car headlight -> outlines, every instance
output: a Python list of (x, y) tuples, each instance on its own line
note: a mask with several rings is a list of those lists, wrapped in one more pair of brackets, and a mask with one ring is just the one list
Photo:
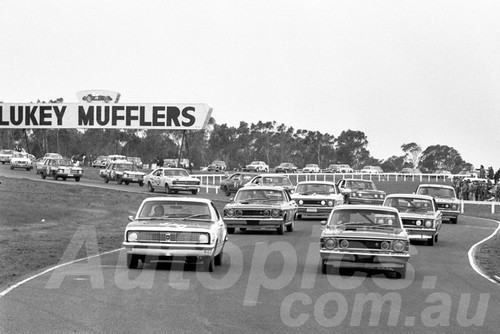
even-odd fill
[(243, 215), (243, 214), (242, 210), (236, 210), (235, 213), (236, 216), (239, 217)]
[(303, 205), (304, 203), (304, 201), (303, 200), (299, 200), (298, 203), (299, 205)]
[(274, 218), (280, 217), (281, 215), (281, 210), (277, 209), (273, 209), (271, 212), (271, 216)]
[(270, 216), (270, 211), (268, 210), (264, 210), (263, 215), (266, 217)]
[(128, 236), (127, 237), (128, 241), (133, 242), (137, 241), (138, 239), (138, 233), (136, 232), (128, 232)]
[(406, 244), (404, 241), (398, 240), (393, 242), (393, 249), (397, 252), (403, 252), (405, 250)]
[(336, 247), (337, 243), (336, 239), (330, 238), (328, 238), (324, 240), (324, 247), (330, 250), (334, 249)]
[(429, 228), (433, 226), (433, 222), (430, 220), (426, 220), (425, 223), (425, 227)]
[(327, 205), (331, 207), (332, 206), (334, 206), (334, 201), (330, 200), (329, 200), (327, 204)]
[(210, 239), (208, 234), (200, 234), (199, 237), (198, 243), (199, 241), (199, 243), (208, 244)]
[(323, 199), (321, 202), (321, 206), (322, 204), (324, 206), (326, 203), (325, 199), (324, 201)]
[(416, 226), (422, 226), (422, 221), (418, 220), (416, 222)]
[(349, 241), (348, 241), (344, 239), (344, 241), (343, 239), (340, 243), (340, 247), (343, 248), (348, 248), (349, 246)]
[(225, 210), (225, 213), (227, 217), (232, 217), (234, 214), (234, 210), (232, 209), (227, 209), (229, 210)]
[(458, 204), (453, 204), (452, 207), (453, 210), (458, 210)]
[(355, 197), (357, 196), (357, 193), (356, 192), (352, 192), (350, 195), (350, 196)]
[(380, 246), (381, 249), (384, 250), (389, 250), (390, 246), (390, 243), (386, 241), (383, 241)]
[(124, 173), (123, 176), (125, 178), (127, 178), (129, 175), (126, 173)]
[(374, 198), (378, 198), (379, 196), (380, 195), (376, 194), (375, 193)]
[(380, 194), (379, 197), (380, 198), (382, 199), (386, 196), (384, 194)]

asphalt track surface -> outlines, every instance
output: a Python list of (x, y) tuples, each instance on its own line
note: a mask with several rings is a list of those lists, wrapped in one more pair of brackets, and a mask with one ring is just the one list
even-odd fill
[[(403, 280), (392, 279), (381, 272), (357, 272), (352, 276), (341, 276), (332, 270), (327, 276), (320, 273), (319, 246), (320, 223), (316, 221), (297, 221), (295, 230), (280, 236), (273, 232), (251, 231), (237, 233), (229, 236), (222, 265), (212, 273), (204, 272), (200, 266), (177, 263), (152, 263), (138, 270), (130, 270), (126, 267), (124, 251), (120, 249), (106, 254), (89, 254), (93, 257), (52, 268), (0, 295), (0, 333), (230, 333), (498, 333), (500, 326), (500, 286), (479, 275), (469, 263), (468, 253), (472, 246), (491, 235), (498, 227), (497, 223), (488, 220), (460, 217), (458, 225), (444, 224), (438, 241), (434, 247), (419, 243), (412, 243), (407, 277)], [(90, 230), (82, 233), (88, 245), (95, 242), (95, 234)], [(76, 241), (68, 246), (68, 253), (74, 252), (85, 246)], [(2, 168), (2, 175), (9, 174)]]

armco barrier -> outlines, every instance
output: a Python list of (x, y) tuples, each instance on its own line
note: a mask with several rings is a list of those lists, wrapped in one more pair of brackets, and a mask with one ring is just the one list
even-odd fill
[[(392, 173), (372, 174), (350, 173), (343, 174), (339, 173), (294, 173), (287, 174), (293, 183), (295, 184), (301, 181), (313, 180), (322, 181), (331, 181), (336, 182), (341, 179), (346, 178), (359, 178), (382, 182), (385, 181), (396, 181), (403, 182), (407, 181), (428, 182), (438, 182), (449, 183), (453, 180), (453, 175), (435, 174), (404, 174)], [(466, 201), (460, 200), (460, 209), (461, 213), (483, 213), (500, 214), (500, 202), (488, 201)], [(201, 189), (208, 193), (213, 193), (218, 194), (220, 190), (219, 187), (221, 180), (227, 178), (231, 173), (225, 174), (201, 174), (193, 175), (201, 180)]]

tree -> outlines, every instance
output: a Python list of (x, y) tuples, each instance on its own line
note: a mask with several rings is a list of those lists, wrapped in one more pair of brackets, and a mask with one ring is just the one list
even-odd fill
[(381, 164), (381, 168), (382, 168), (384, 172), (399, 172), (405, 165), (405, 156), (392, 156), (386, 160)]
[(363, 165), (369, 162), (370, 154), (366, 147), (368, 145), (368, 141), (366, 135), (361, 131), (346, 130), (348, 131), (343, 131), (336, 139), (336, 160), (340, 163), (348, 164), (355, 169), (361, 169)]
[(453, 148), (445, 145), (433, 145), (426, 148), (423, 152), (420, 160), (419, 167), (424, 173), (433, 173), (438, 170), (442, 169), (450, 171), (454, 174), (458, 174), (466, 163), (461, 157), (459, 153)]
[(405, 154), (404, 159), (405, 157), (405, 162), (411, 163), (411, 167), (416, 169), (419, 164), (420, 158), (421, 158), (422, 150), (421, 146), (415, 143), (416, 142), (410, 142), (412, 143), (404, 144), (401, 147), (401, 148)]

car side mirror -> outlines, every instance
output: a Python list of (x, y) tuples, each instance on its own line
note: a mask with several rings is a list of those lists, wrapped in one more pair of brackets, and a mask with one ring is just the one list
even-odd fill
[(128, 216), (129, 221), (134, 221), (134, 216), (130, 215), (131, 216)]

